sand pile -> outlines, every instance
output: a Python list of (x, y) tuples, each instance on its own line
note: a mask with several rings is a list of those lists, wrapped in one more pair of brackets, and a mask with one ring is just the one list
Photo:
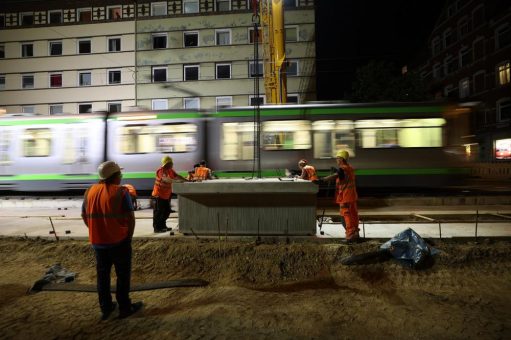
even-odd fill
[(131, 293), (134, 300), (143, 300), (146, 306), (141, 313), (129, 319), (100, 322), (96, 294), (72, 292), (43, 292), (25, 295), (32, 284), (43, 275), (48, 267), (57, 263), (78, 274), (75, 282), (95, 284), (94, 254), (87, 242), (11, 239), (0, 239), (0, 338), (139, 338), (223, 338), (264, 339), (397, 337), (442, 338), (510, 338), (511, 329), (511, 243), (506, 241), (488, 241), (481, 243), (436, 243), (436, 248), (441, 250), (432, 267), (422, 271), (409, 270), (392, 261), (353, 266), (343, 266), (340, 261), (350, 255), (376, 250), (381, 243), (372, 241), (353, 246), (315, 242), (257, 244), (251, 241), (231, 241), (180, 239), (136, 240), (134, 246), (132, 283), (147, 283), (189, 278), (199, 278), (211, 282), (207, 287), (166, 289)]

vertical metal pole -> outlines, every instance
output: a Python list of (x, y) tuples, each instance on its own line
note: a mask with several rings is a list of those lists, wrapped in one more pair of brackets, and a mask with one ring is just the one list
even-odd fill
[(439, 237), (441, 241), (442, 238), (442, 232), (441, 227), (441, 223), (439, 220), (438, 224), (439, 228)]
[(366, 222), (362, 221), (363, 231), (363, 238), (365, 239), (366, 238), (365, 233), (365, 223)]
[(476, 210), (476, 214), (475, 229), (475, 242), (477, 242), (478, 236), (478, 219), (479, 215), (478, 210)]

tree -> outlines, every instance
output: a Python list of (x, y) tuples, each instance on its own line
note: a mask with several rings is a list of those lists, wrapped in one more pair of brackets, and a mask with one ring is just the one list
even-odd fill
[(415, 72), (408, 72), (402, 75), (393, 63), (383, 61), (371, 61), (366, 65), (357, 69), (356, 78), (353, 84), (353, 92), (351, 100), (355, 102), (367, 102), (390, 101), (404, 102), (423, 101), (431, 99), (427, 92), (425, 84), (419, 75)]

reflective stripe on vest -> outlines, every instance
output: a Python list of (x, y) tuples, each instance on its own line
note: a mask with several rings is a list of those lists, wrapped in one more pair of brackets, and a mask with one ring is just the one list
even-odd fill
[(166, 170), (161, 166), (156, 172), (156, 177), (155, 182), (153, 188), (152, 197), (158, 197), (162, 199), (169, 199), (172, 194), (172, 183), (168, 183), (163, 181), (163, 177), (170, 178), (175, 178), (174, 171), (173, 173), (172, 169)]
[(345, 203), (357, 201), (358, 197), (356, 190), (355, 181), (355, 174), (353, 168), (349, 165), (342, 165), (341, 168), (344, 172), (345, 176), (343, 180), (339, 180), (337, 177), (336, 184), (336, 203)]
[(127, 190), (119, 185), (100, 183), (91, 186), (84, 194), (85, 218), (87, 219), (89, 232), (89, 242), (96, 245), (107, 244), (115, 244), (120, 242), (128, 236), (128, 212), (123, 212), (123, 196)]

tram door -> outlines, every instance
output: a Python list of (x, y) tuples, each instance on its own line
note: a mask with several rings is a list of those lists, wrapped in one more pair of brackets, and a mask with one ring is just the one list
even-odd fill
[(13, 144), (11, 139), (13, 135), (13, 131), (11, 131), (6, 128), (0, 128), (0, 175), (6, 175), (11, 174), (11, 167), (13, 162), (12, 157), (12, 152), (11, 148)]
[(93, 173), (95, 169), (89, 157), (91, 152), (90, 147), (90, 136), (88, 133), (86, 125), (82, 124), (71, 124), (66, 126), (63, 132), (63, 148), (62, 161), (66, 174), (82, 174)]

